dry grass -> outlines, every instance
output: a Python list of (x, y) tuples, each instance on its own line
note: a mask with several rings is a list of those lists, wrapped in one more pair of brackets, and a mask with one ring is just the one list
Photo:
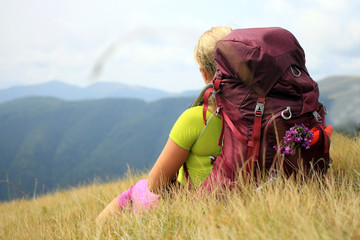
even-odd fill
[(146, 176), (140, 174), (128, 177), (117, 182), (105, 184), (95, 183), (89, 186), (82, 186), (66, 191), (58, 192), (41, 197), (34, 200), (19, 200), (0, 204), (0, 239), (268, 239), (360, 239), (360, 138), (352, 139), (338, 134), (334, 134), (331, 152), (334, 162), (329, 175), (329, 182), (326, 186), (321, 183), (298, 184), (292, 180), (278, 180), (257, 192), (254, 185), (240, 191), (232, 191), (225, 199), (219, 199), (214, 196), (202, 197), (196, 196), (189, 192), (184, 191), (170, 198), (163, 199), (160, 205), (151, 212), (144, 212), (136, 216), (130, 212), (121, 213), (110, 220), (101, 230), (97, 231), (95, 224), (95, 219), (107, 203), (138, 180)]

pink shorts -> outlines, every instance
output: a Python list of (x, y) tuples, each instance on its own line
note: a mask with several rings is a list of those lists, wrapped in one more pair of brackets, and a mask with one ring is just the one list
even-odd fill
[(143, 210), (149, 210), (151, 211), (153, 207), (159, 203), (160, 195), (155, 194), (151, 192), (148, 188), (148, 181), (147, 179), (143, 179), (134, 184), (134, 185), (124, 192), (119, 195), (118, 198), (118, 203), (121, 210), (123, 210), (127, 206), (132, 206), (134, 213), (136, 214)]

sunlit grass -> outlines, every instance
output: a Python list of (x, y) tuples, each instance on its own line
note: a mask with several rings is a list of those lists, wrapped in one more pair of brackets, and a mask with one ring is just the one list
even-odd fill
[(185, 190), (164, 199), (160, 203), (152, 212), (144, 212), (135, 216), (130, 210), (114, 216), (101, 230), (97, 230), (95, 224), (95, 218), (107, 204), (120, 193), (128, 188), (138, 180), (146, 177), (146, 173), (131, 175), (116, 182), (103, 184), (95, 182), (88, 186), (80, 186), (76, 188), (43, 196), (33, 200), (18, 200), (0, 204), (0, 238), (5, 239), (360, 239), (360, 138), (351, 138), (335, 133), (333, 137), (331, 153), (334, 162), (328, 176), (328, 183), (311, 182), (304, 184), (299, 184), (292, 180), (281, 179), (263, 187), (260, 191), (256, 191), (256, 186), (250, 186), (245, 189), (230, 192), (227, 197), (221, 198), (212, 195), (205, 197)]

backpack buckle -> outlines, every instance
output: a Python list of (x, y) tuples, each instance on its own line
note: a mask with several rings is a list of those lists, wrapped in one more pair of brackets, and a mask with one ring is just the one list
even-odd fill
[(257, 104), (255, 108), (254, 115), (260, 117), (264, 116), (263, 115), (265, 102), (257, 102)]
[[(289, 106), (287, 106), (287, 108), (281, 112), (281, 115), (284, 120), (288, 120), (292, 118), (292, 116), (291, 107)], [(288, 116), (285, 115), (286, 112), (288, 112)]]
[(219, 106), (216, 110), (216, 115), (219, 116), (221, 110), (221, 106)]
[(322, 105), (325, 115), (326, 114), (327, 116), (328, 112), (328, 111), (324, 103), (322, 102), (319, 103)]
[[(291, 65), (290, 68), (292, 75), (297, 78), (301, 76), (301, 72), (295, 65)], [(294, 72), (294, 68), (297, 72), (297, 73)]]
[(317, 122), (321, 122), (322, 121), (322, 117), (320, 115), (317, 111), (313, 111), (313, 115), (314, 117)]
[(213, 165), (216, 160), (216, 157), (212, 155), (213, 156), (209, 156), (211, 165)]

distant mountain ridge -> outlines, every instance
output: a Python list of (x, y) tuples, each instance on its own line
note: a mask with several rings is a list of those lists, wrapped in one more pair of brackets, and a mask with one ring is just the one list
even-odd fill
[[(46, 83), (34, 85), (13, 87), (6, 89), (0, 89), (0, 104), (14, 100), (29, 97), (48, 97), (68, 101), (94, 100), (98, 99), (119, 98), (125, 98), (140, 99), (149, 102), (171, 97), (190, 97), (195, 98), (201, 90), (186, 91), (179, 93), (171, 93), (157, 89), (138, 86), (129, 86), (124, 84), (112, 82), (99, 82), (87, 87), (80, 87), (55, 80)], [(360, 127), (360, 108), (358, 107), (360, 102), (360, 76), (354, 76), (341, 75), (337, 76), (331, 76), (318, 81), (320, 92), (320, 101), (324, 102), (329, 112), (326, 119), (337, 128), (348, 132), (352, 132)]]
[(338, 76), (332, 76), (324, 79), (318, 82), (319, 87), (320, 91), (320, 100), (324, 102), (327, 108), (328, 112), (327, 118), (329, 123), (333, 124), (337, 129), (353, 134), (357, 134), (360, 129), (360, 76), (348, 76), (340, 75)]
[(121, 83), (105, 82), (99, 82), (87, 87), (80, 87), (55, 80), (46, 83), (24, 86), (18, 86), (5, 89), (0, 89), (0, 103), (27, 97), (52, 97), (68, 101), (89, 100), (111, 98), (128, 98), (139, 99), (147, 101), (155, 101), (163, 98), (174, 97), (193, 97), (197, 95), (199, 91), (187, 91), (180, 93), (171, 93), (157, 89), (138, 86), (129, 86)]
[[(171, 93), (157, 89), (137, 86), (129, 86), (124, 84), (111, 82), (99, 82), (87, 87), (80, 87), (55, 80), (46, 83), (34, 85), (13, 87), (6, 89), (0, 89), (0, 104), (9, 101), (29, 97), (50, 97), (68, 101), (94, 100), (98, 99), (117, 98), (125, 98), (140, 99), (148, 102), (171, 97), (196, 97), (201, 90), (187, 91), (180, 93)], [(360, 103), (360, 76), (354, 76), (340, 75), (338, 76), (331, 76), (318, 81), (320, 92), (320, 101), (324, 102), (329, 112), (327, 119), (331, 123), (336, 127), (347, 127), (353, 130), (358, 124), (360, 127), (360, 108), (358, 107)]]
[(167, 139), (171, 128), (177, 118), (191, 103), (194, 98), (171, 98), (150, 102), (133, 99), (114, 99), (92, 100), (71, 102), (52, 98), (26, 98), (6, 103), (0, 104), (0, 200), (22, 197), (24, 193), (31, 195), (35, 189), (40, 193), (60, 187), (73, 186), (85, 181), (92, 181), (95, 176), (102, 178), (120, 176), (127, 172), (128, 166), (132, 169), (140, 170), (150, 168), (159, 154)]

